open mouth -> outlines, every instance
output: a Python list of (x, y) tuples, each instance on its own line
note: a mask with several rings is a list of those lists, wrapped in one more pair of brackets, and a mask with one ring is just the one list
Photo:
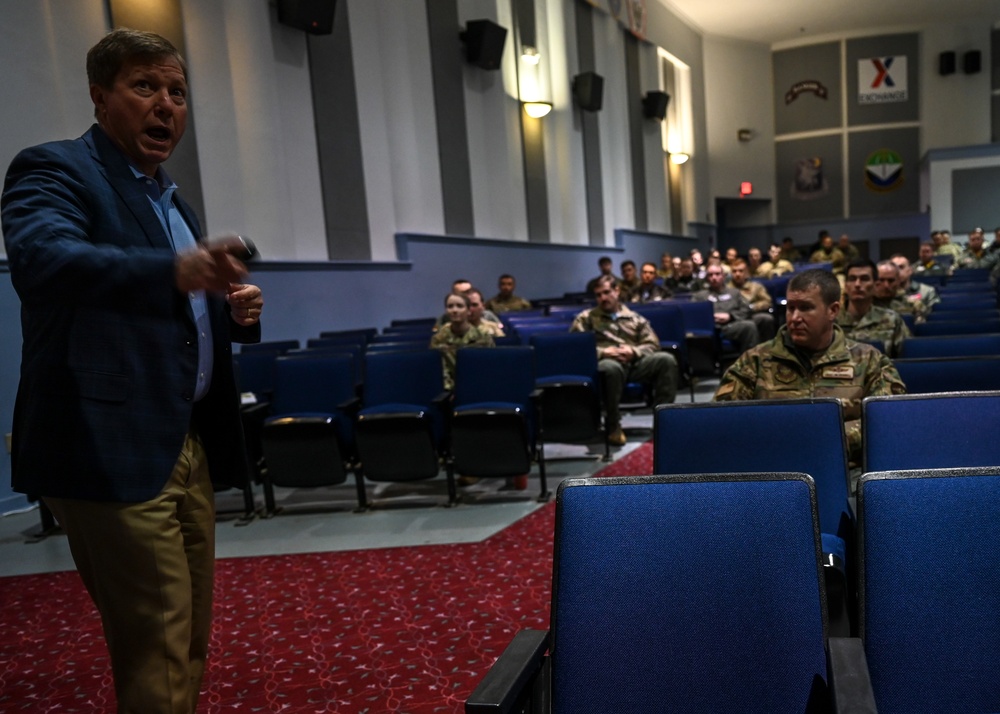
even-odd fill
[(155, 141), (164, 143), (169, 141), (171, 134), (170, 130), (164, 127), (151, 127), (146, 130), (145, 134)]

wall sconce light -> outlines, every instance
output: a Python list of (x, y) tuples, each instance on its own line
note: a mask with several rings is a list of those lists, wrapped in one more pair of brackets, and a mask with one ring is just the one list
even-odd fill
[(690, 159), (690, 155), (681, 151), (676, 153), (670, 153), (670, 160), (673, 164), (680, 165), (684, 164)]
[(527, 64), (534, 65), (538, 65), (540, 60), (540, 55), (537, 49), (534, 47), (525, 45), (522, 49), (521, 60)]
[(551, 103), (547, 102), (524, 102), (523, 106), (525, 113), (534, 118), (541, 118), (549, 114), (553, 107)]
[(748, 142), (752, 140), (754, 136), (754, 134), (752, 130), (748, 128), (742, 128), (738, 130), (737, 134), (739, 142)]

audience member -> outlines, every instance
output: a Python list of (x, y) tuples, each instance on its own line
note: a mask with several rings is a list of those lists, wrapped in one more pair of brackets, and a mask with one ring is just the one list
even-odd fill
[[(461, 278), (453, 281), (452, 289), (452, 293), (459, 294), (464, 294), (473, 289), (471, 282), (467, 279)], [(502, 327), (502, 323), (496, 314), (489, 310), (484, 309), (481, 318), (484, 321), (496, 323)], [(442, 326), (450, 322), (450, 318), (447, 312), (439, 316), (432, 330), (433, 332), (437, 332)]]
[(656, 284), (657, 271), (654, 263), (648, 262), (643, 264), (640, 276), (640, 285), (629, 293), (627, 301), (634, 303), (647, 303), (660, 301), (671, 297), (672, 293), (667, 287)]
[(492, 347), (496, 344), (490, 334), (472, 325), (470, 321), (470, 297), (466, 294), (449, 293), (445, 298), (445, 307), (449, 322), (434, 333), (430, 342), (430, 347), (441, 351), (444, 382), (445, 389), (454, 390), (455, 380), (456, 355), (458, 349), (468, 347)]
[(923, 322), (930, 311), (930, 307), (921, 300), (910, 300), (901, 293), (901, 274), (899, 268), (891, 261), (885, 260), (877, 264), (878, 273), (875, 281), (874, 296), (874, 305), (896, 311), (899, 315), (912, 314), (916, 323)]
[(690, 293), (696, 292), (705, 288), (704, 282), (699, 278), (694, 275), (694, 262), (689, 258), (684, 258), (680, 260), (679, 266), (673, 277), (666, 282), (667, 287), (675, 294)]
[(756, 277), (758, 271), (763, 263), (762, 254), (759, 248), (755, 247), (751, 247), (748, 251), (746, 260), (748, 269), (750, 275)]
[(672, 354), (660, 351), (659, 339), (646, 319), (620, 302), (620, 292), (612, 275), (599, 278), (594, 291), (598, 306), (578, 313), (570, 329), (574, 332), (593, 332), (595, 336), (606, 412), (606, 426), (609, 442), (614, 445), (623, 446), (627, 440), (621, 428), (619, 404), (625, 383), (637, 381), (652, 387), (655, 404), (672, 403), (675, 397), (678, 379), (678, 364)]
[(514, 294), (516, 285), (515, 278), (508, 274), (502, 274), (498, 282), (498, 294), (488, 300), (485, 305), (486, 309), (498, 315), (507, 312), (530, 310), (532, 307), (529, 301)]
[(625, 260), (620, 264), (621, 272), (621, 278), (619, 285), (622, 295), (626, 295), (639, 286), (640, 281), (634, 261), (630, 260)]
[(950, 231), (946, 230), (941, 230), (931, 234), (932, 239), (935, 244), (936, 249), (935, 251), (937, 255), (951, 255), (953, 260), (952, 265), (956, 265), (962, 254), (962, 248), (956, 244), (952, 243)]
[(781, 253), (780, 254), (781, 259), (786, 261), (794, 265), (796, 263), (802, 260), (802, 254), (795, 246), (791, 237), (785, 237), (782, 241)]
[(477, 289), (472, 287), (463, 294), (468, 297), (469, 307), (468, 321), (474, 327), (494, 338), (504, 336), (504, 329), (501, 323), (484, 319), (485, 311), (482, 293)]
[(617, 283), (619, 279), (613, 274), (613, 260), (608, 256), (601, 256), (598, 261), (598, 266), (600, 271), (599, 275), (589, 280), (586, 286), (586, 292), (589, 294), (593, 292), (598, 280), (604, 277), (609, 276), (614, 277)]
[(793, 264), (783, 257), (784, 253), (776, 244), (771, 244), (769, 248), (769, 260), (761, 264), (757, 269), (754, 275), (759, 278), (771, 279), (787, 273), (795, 272)]
[(705, 260), (702, 253), (699, 249), (695, 248), (696, 249), (691, 249), (689, 254), (693, 267), (693, 273), (697, 278), (704, 279), (706, 274), (705, 270), (706, 266)]
[[(921, 315), (918, 321), (922, 321), (934, 308), (941, 299), (936, 288), (930, 285), (912, 280), (913, 270), (907, 258), (901, 254), (896, 253), (889, 259), (897, 268), (899, 272), (897, 283), (897, 301), (892, 309), (900, 314), (913, 313), (916, 320)], [(912, 306), (919, 303), (917, 309)]]
[(982, 228), (976, 227), (970, 232), (967, 247), (956, 260), (955, 267), (959, 269), (988, 269), (993, 267), (997, 260), (997, 254), (986, 251), (984, 247), (984, 232)]
[(875, 276), (877, 272), (876, 264), (867, 259), (858, 259), (848, 265), (846, 280), (847, 306), (837, 314), (836, 322), (843, 330), (846, 336), (857, 341), (879, 340), (884, 344), (885, 354), (892, 358), (899, 356), (903, 340), (911, 336), (910, 332), (903, 320), (895, 311), (874, 305)]
[(776, 330), (775, 320), (771, 310), (773, 301), (769, 292), (762, 284), (749, 278), (749, 267), (744, 260), (738, 258), (732, 263), (731, 285), (737, 289), (749, 305), (752, 312), (751, 318), (758, 332), (758, 342), (768, 341), (774, 337)]
[(935, 244), (931, 241), (927, 241), (920, 244), (919, 251), (919, 260), (913, 271), (917, 276), (924, 275), (946, 275), (949, 271), (935, 259)]
[(856, 246), (851, 243), (848, 234), (841, 234), (839, 237), (837, 247), (844, 256), (846, 265), (849, 264), (859, 258), (859, 252)]
[(840, 309), (841, 288), (838, 280), (829, 271), (813, 269), (794, 275), (788, 284), (786, 324), (779, 329), (775, 338), (746, 352), (726, 371), (714, 396), (714, 401), (737, 401), (787, 398), (836, 397), (841, 401), (850, 462), (856, 473), (861, 457), (861, 402), (865, 397), (905, 393), (905, 387), (889, 358), (871, 346), (848, 339), (836, 322)]
[(741, 354), (759, 342), (757, 329), (751, 318), (752, 312), (750, 306), (737, 288), (725, 285), (725, 276), (721, 265), (712, 262), (707, 269), (707, 288), (693, 294), (693, 301), (710, 301), (713, 305), (715, 324), (722, 337), (734, 342)]
[(819, 234), (819, 248), (812, 253), (810, 257), (810, 263), (830, 263), (832, 266), (832, 271), (835, 275), (842, 276), (846, 267), (846, 260), (844, 255), (834, 244), (832, 236), (825, 230), (821, 230)]
[(664, 281), (672, 277), (674, 273), (674, 260), (669, 252), (665, 252), (661, 255), (660, 266), (656, 271), (657, 277)]

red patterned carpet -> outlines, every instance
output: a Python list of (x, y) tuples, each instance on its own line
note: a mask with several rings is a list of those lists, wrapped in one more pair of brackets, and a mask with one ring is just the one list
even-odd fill
[[(219, 560), (213, 646), (199, 711), (393, 713), (461, 712), (464, 700), (519, 629), (548, 627), (554, 507), (551, 503), (481, 543)], [(75, 571), (50, 574), (0, 578), (0, 712), (73, 714), (114, 711), (114, 691), (99, 619)], [(652, 445), (646, 443), (597, 474), (603, 476), (652, 473)]]

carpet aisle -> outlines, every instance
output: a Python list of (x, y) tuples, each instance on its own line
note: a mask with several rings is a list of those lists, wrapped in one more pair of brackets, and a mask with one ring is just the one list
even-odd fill
[[(283, 712), (404, 713), (461, 712), (464, 700), (519, 629), (548, 627), (554, 517), (552, 502), (485, 541), (476, 543), (218, 560), (212, 649), (199, 712)], [(113, 711), (114, 696), (107, 654), (97, 615), (75, 571), (0, 578), (0, 708), (5, 712), (78, 714)], [(597, 477), (652, 473), (652, 444), (644, 444), (598, 473)]]

